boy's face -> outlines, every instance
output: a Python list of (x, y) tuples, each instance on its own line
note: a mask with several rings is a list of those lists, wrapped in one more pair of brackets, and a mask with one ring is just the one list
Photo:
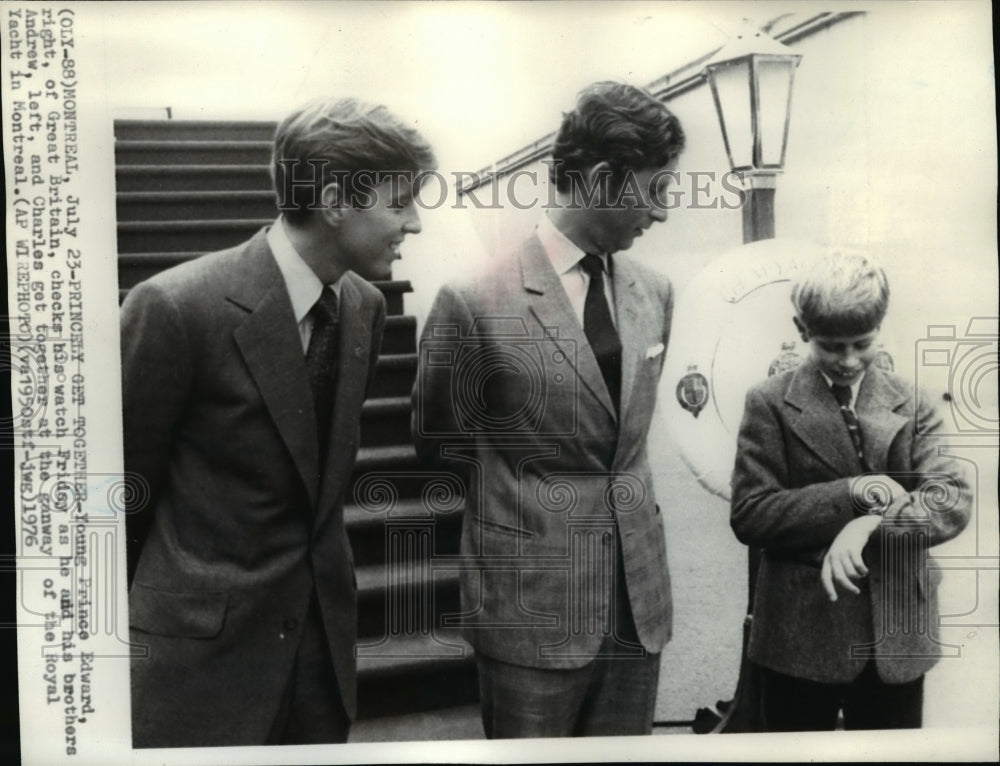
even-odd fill
[(811, 333), (797, 316), (794, 320), (803, 341), (809, 344), (812, 356), (818, 367), (836, 384), (850, 386), (857, 382), (871, 363), (876, 353), (875, 342), (879, 334), (880, 327), (863, 334), (843, 336), (817, 335)]
[(367, 202), (363, 207), (347, 207), (336, 233), (336, 245), (342, 265), (368, 280), (383, 280), (391, 278), (393, 262), (400, 258), (399, 247), (407, 234), (417, 234), (422, 230), (414, 198), (415, 190), (409, 179), (403, 178), (391, 182), (387, 181), (371, 190)]

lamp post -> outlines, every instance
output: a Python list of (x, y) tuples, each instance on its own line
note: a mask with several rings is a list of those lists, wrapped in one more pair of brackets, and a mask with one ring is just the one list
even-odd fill
[[(705, 64), (703, 73), (711, 88), (731, 169), (740, 176), (744, 186), (743, 219), (743, 244), (775, 237), (774, 204), (777, 177), (784, 169), (794, 74), (801, 57), (763, 32), (749, 30), (735, 36)], [(712, 731), (722, 733), (761, 731), (763, 727), (760, 693), (759, 668), (748, 660), (747, 653), (753, 612), (756, 577), (763, 551), (751, 546), (748, 550), (748, 606), (743, 628), (743, 645), (739, 678), (734, 698), (726, 707), (724, 717)]]
[(744, 184), (743, 227), (744, 243), (774, 238), (774, 199), (777, 175), (784, 169), (794, 71), (802, 57), (761, 31), (747, 31), (738, 35), (717, 52), (705, 65), (703, 72), (711, 88), (731, 169), (741, 176)]

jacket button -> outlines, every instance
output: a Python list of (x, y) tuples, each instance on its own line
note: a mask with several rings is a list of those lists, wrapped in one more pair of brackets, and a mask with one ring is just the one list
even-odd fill
[(288, 618), (284, 621), (283, 626), (284, 630), (288, 632), (294, 632), (298, 626), (298, 621), (294, 618)]

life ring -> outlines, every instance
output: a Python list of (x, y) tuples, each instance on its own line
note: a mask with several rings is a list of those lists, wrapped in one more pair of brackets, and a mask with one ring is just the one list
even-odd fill
[[(827, 251), (815, 243), (789, 239), (770, 239), (743, 245), (724, 254), (696, 275), (678, 298), (673, 319), (673, 327), (658, 396), (669, 432), (683, 459), (704, 489), (728, 501), (739, 426), (742, 416), (746, 391), (752, 384), (798, 365), (809, 353), (807, 344), (802, 342), (792, 321), (791, 284), (798, 274)], [(874, 363), (892, 371), (893, 355), (882, 347)]]

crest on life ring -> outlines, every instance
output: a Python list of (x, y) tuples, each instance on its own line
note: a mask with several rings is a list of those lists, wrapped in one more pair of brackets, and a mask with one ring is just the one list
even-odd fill
[(779, 354), (771, 363), (768, 369), (768, 377), (783, 373), (796, 368), (801, 362), (801, 355), (795, 351), (796, 343), (793, 341), (782, 343), (781, 350)]
[(697, 365), (688, 366), (688, 371), (679, 381), (676, 388), (676, 397), (682, 408), (692, 413), (696, 419), (705, 406), (709, 396), (709, 384), (707, 378), (701, 373), (697, 371)]
[(884, 349), (879, 349), (876, 353), (872, 361), (873, 365), (884, 372), (894, 372), (895, 367), (892, 355)]

